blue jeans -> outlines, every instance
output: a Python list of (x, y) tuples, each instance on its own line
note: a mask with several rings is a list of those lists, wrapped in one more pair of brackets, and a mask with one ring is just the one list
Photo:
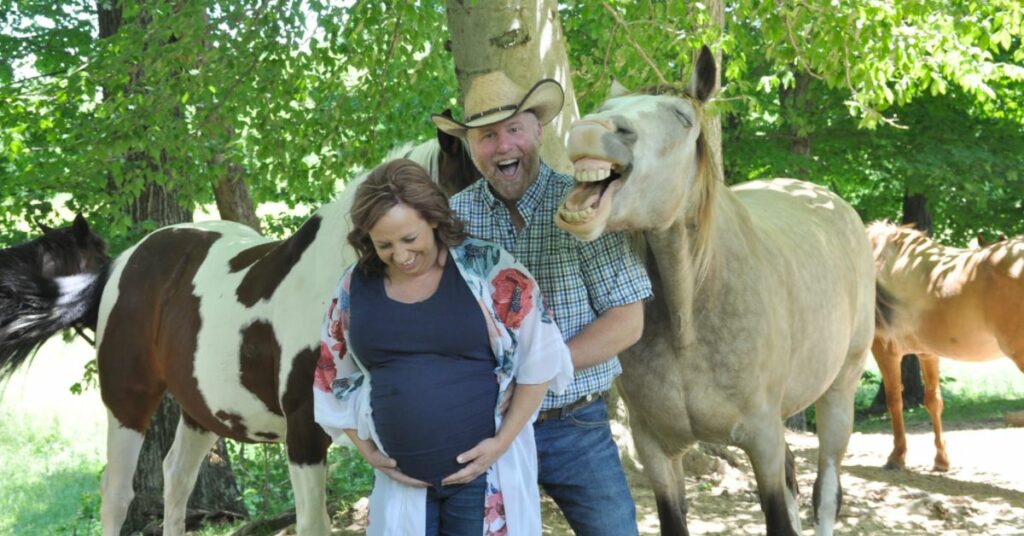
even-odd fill
[(578, 536), (625, 536), (638, 534), (635, 505), (621, 464), (618, 449), (611, 435), (605, 400), (597, 400), (564, 416), (535, 423), (534, 427), (538, 453), (539, 483), (547, 494), (553, 498)]
[(426, 536), (462, 536), (468, 535), (479, 536), (483, 529), (486, 483), (486, 472), (470, 483), (458, 486), (428, 487), (426, 494)]

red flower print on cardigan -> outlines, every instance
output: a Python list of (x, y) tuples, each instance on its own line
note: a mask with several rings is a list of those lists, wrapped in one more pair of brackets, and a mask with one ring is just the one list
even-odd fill
[(333, 341), (321, 340), (320, 347), (320, 354), (315, 371), (314, 386), (324, 391), (331, 392), (331, 385), (337, 374), (333, 356), (336, 352), (340, 359), (345, 353), (344, 337), (341, 321), (334, 318), (338, 300), (333, 299), (329, 308), (328, 317), (330, 323), (328, 329), (329, 335)]
[(506, 326), (512, 329), (518, 328), (525, 317), (531, 312), (532, 304), (532, 292), (534, 283), (531, 279), (519, 270), (512, 268), (507, 268), (500, 271), (492, 281), (494, 289), (492, 296), (498, 317)]
[(500, 491), (496, 491), (487, 495), (485, 502), (485, 510), (484, 514), (485, 532), (485, 536), (508, 536), (508, 528), (506, 524), (506, 520), (503, 496)]
[[(326, 392), (331, 392), (331, 387), (332, 383), (336, 377), (337, 373), (332, 354), (328, 345), (325, 341), (321, 341), (320, 348), (320, 354), (315, 371), (315, 386), (319, 389)], [(336, 346), (344, 347), (340, 342)]]

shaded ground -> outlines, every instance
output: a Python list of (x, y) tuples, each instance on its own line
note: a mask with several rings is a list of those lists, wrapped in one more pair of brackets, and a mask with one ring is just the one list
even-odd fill
[[(850, 535), (1024, 535), (1024, 428), (1005, 428), (1002, 422), (973, 423), (971, 429), (947, 430), (945, 436), (952, 467), (947, 474), (931, 472), (934, 450), (930, 428), (920, 427), (908, 430), (908, 470), (890, 471), (881, 468), (891, 448), (892, 440), (888, 433), (856, 433), (851, 439), (842, 476), (844, 503), (836, 533)], [(745, 457), (740, 453), (741, 468), (727, 467), (708, 477), (690, 479), (687, 491), (690, 505), (689, 526), (691, 534), (713, 535), (764, 534), (763, 518), (756, 498), (754, 481)], [(817, 439), (811, 434), (789, 433), (788, 440), (797, 458), (804, 534), (812, 534), (811, 492), (815, 475)], [(638, 509), (638, 524), (641, 534), (658, 534), (658, 523), (653, 496), (643, 476), (630, 469), (630, 479)], [(365, 515), (365, 502), (351, 511), (339, 514), (336, 535), (361, 534)], [(552, 501), (544, 502), (544, 534), (557, 535), (572, 534)]]

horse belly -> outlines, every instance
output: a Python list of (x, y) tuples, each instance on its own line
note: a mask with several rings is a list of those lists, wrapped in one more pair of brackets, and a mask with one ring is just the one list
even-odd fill
[(922, 315), (917, 328), (909, 339), (909, 344), (903, 344), (906, 353), (926, 352), (957, 360), (974, 361), (985, 361), (995, 359), (1003, 355), (996, 337), (991, 328), (982, 316), (980, 308), (964, 308), (953, 302), (946, 305), (939, 306)]

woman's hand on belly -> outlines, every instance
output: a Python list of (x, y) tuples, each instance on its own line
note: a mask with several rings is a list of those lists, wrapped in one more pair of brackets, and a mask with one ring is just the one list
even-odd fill
[(354, 430), (344, 430), (366, 462), (392, 479), (407, 486), (424, 488), (430, 486), (427, 483), (404, 474), (397, 467), (397, 461), (389, 457), (379, 450), (374, 442), (367, 440), (360, 439), (357, 435)]
[(509, 445), (494, 437), (490, 437), (483, 440), (473, 448), (459, 455), (456, 461), (468, 464), (459, 471), (447, 477), (442, 481), (442, 485), (448, 485), (465, 484), (471, 482), (486, 471), (507, 449)]

